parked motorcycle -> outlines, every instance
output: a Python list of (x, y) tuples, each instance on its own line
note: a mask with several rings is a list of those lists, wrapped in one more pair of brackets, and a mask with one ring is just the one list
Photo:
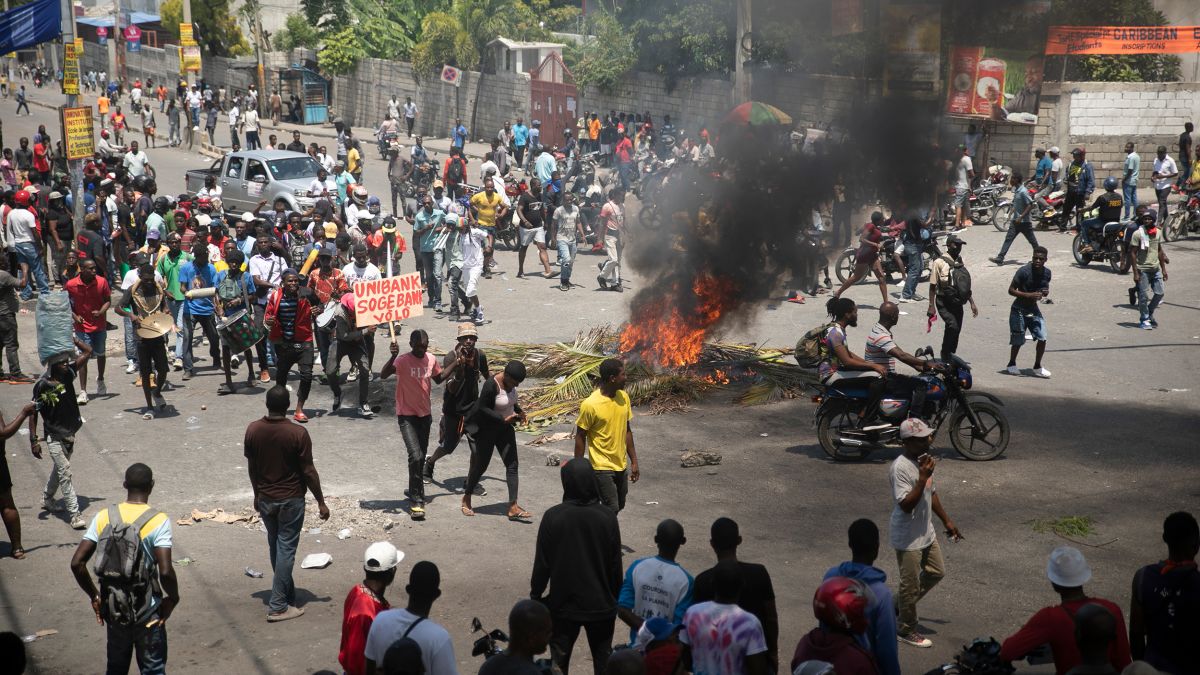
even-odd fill
[(631, 186), (632, 192), (641, 204), (638, 220), (641, 225), (649, 229), (658, 229), (663, 223), (665, 214), (658, 204), (665, 187), (671, 178), (672, 170), (677, 163), (674, 157), (661, 162), (657, 157), (648, 154), (638, 164), (637, 178)]
[[(882, 241), (883, 246), (879, 253), (879, 259), (885, 275), (885, 281), (891, 283), (892, 274), (904, 275), (905, 271), (897, 266), (893, 255), (897, 246), (897, 239), (885, 236)], [(858, 246), (852, 246), (844, 249), (835, 262), (835, 272), (840, 282), (844, 282), (851, 276), (856, 264)], [(926, 243), (923, 258), (923, 275), (928, 272), (932, 260), (941, 257), (942, 251), (938, 241), (949, 236), (949, 232), (934, 232)], [(866, 277), (863, 281), (870, 281)]]
[[(981, 224), (987, 224), (994, 221), (994, 210), (1000, 201), (1000, 197), (1008, 187), (1002, 184), (984, 183), (970, 191), (967, 198), (967, 217), (974, 222)], [(956, 207), (954, 203), (954, 196), (952, 192), (942, 210), (942, 225), (948, 228), (954, 224), (956, 217)]]
[(966, 459), (981, 461), (994, 459), (1006, 451), (1010, 437), (1010, 426), (1001, 400), (993, 394), (970, 390), (973, 383), (970, 364), (954, 354), (948, 361), (932, 358), (932, 346), (917, 350), (916, 357), (928, 359), (930, 370), (914, 376), (925, 384), (925, 394), (921, 409), (910, 411), (910, 400), (885, 394), (879, 404), (876, 429), (860, 429), (859, 419), (868, 394), (867, 387), (860, 385), (821, 385), (820, 404), (814, 416), (818, 439), (822, 448), (831, 458), (841, 461), (862, 460), (874, 450), (900, 446), (899, 425), (909, 417), (918, 417), (935, 429), (935, 437), (945, 429), (955, 450)]
[(1169, 214), (1163, 230), (1164, 241), (1177, 241), (1186, 237), (1191, 233), (1200, 231), (1200, 189), (1189, 193), (1179, 202), (1175, 211)]
[[(500, 629), (494, 629), (487, 632), (478, 618), (472, 618), (472, 633), (484, 633), (474, 641), (472, 647), (472, 656), (481, 656), (486, 660), (496, 655), (503, 654), (505, 649), (500, 644), (509, 642), (509, 638), (505, 632)], [(553, 665), (552, 659), (547, 658), (535, 659), (533, 664), (535, 669), (544, 675), (548, 675), (559, 672)]]
[(1082, 233), (1077, 233), (1072, 242), (1072, 252), (1076, 261), (1082, 268), (1093, 262), (1107, 262), (1114, 272), (1120, 272), (1122, 263), (1125, 258), (1125, 251), (1124, 232), (1131, 221), (1107, 222), (1101, 227), (1093, 228), (1089, 235), (1089, 245), (1084, 247)]
[[(1046, 201), (1049, 207), (1045, 212), (1036, 203), (1028, 215), (1035, 229), (1047, 229), (1052, 226), (1056, 226), (1062, 215), (1062, 208), (1066, 192), (1061, 189), (1047, 194)], [(996, 204), (991, 221), (996, 230), (1004, 232), (1008, 230), (1016, 215), (1011, 198), (1001, 200)], [(1031, 181), (1024, 186), (1036, 195), (1037, 186)]]

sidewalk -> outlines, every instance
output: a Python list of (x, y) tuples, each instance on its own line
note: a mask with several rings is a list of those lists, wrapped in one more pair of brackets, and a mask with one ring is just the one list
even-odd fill
[[(291, 141), (293, 131), (300, 130), (302, 140), (306, 143), (315, 141), (327, 145), (317, 139), (336, 140), (336, 132), (332, 124), (318, 125), (302, 125), (283, 122), (274, 125), (267, 115), (261, 118), (262, 129), (260, 136), (264, 142), (273, 133), (279, 137), (278, 141), (286, 144)], [(56, 88), (26, 89), (28, 101), (31, 105), (44, 108), (55, 109), (66, 104), (68, 98)], [(231, 146), (220, 143), (222, 138), (229, 139), (227, 117), (223, 112), (219, 119), (215, 136), (218, 142), (215, 147), (203, 140), (197, 146), (201, 154), (212, 156), (222, 156)], [(375, 156), (377, 143), (373, 128), (352, 127), (353, 135), (361, 141), (369, 156)], [(450, 139), (425, 137), (422, 142), (429, 152), (449, 156)], [(468, 141), (465, 146), (467, 158), (482, 160), (490, 150), (490, 144)], [(165, 113), (159, 112), (156, 99), (152, 104), (158, 123), (156, 137), (166, 141), (168, 137), (168, 126)], [(129, 131), (141, 134), (142, 130), (139, 118), (127, 113)], [(82, 94), (77, 97), (78, 105), (89, 105), (95, 108), (96, 94)], [(399, 141), (407, 148), (413, 140), (403, 137)], [(123, 98), (122, 109), (128, 108)]]

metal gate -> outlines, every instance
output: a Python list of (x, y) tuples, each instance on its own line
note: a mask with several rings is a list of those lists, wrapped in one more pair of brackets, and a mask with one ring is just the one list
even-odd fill
[(574, 133), (576, 118), (578, 114), (578, 92), (572, 75), (557, 53), (552, 53), (531, 73), (530, 91), (531, 89), (530, 118), (541, 122), (541, 141), (543, 145), (561, 146), (563, 142), (563, 130), (570, 130)]

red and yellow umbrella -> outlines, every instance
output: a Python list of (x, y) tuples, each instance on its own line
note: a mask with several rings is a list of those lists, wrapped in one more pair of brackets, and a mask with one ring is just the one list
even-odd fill
[(725, 118), (723, 122), (749, 126), (791, 125), (793, 121), (791, 117), (776, 107), (762, 102), (752, 101), (736, 106)]

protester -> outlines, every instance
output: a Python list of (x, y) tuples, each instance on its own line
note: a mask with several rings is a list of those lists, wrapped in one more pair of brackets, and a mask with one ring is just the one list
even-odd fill
[[(71, 458), (74, 452), (76, 434), (83, 424), (74, 385), (76, 374), (91, 356), (91, 345), (75, 336), (73, 339), (77, 353), (73, 355), (68, 352), (49, 358), (45, 372), (33, 386), (33, 398), (45, 429), (44, 442), (54, 466), (48, 478), (42, 497), (42, 505), (45, 512), (54, 513), (59, 510), (54, 499), (57, 492), (61, 490), (70, 526), (80, 531), (88, 525), (81, 514), (71, 469)], [(42, 456), (42, 447), (38, 438), (38, 415), (31, 415), (28, 419), (32, 455), (39, 460)]]
[[(229, 249), (224, 262), (226, 269), (218, 272), (213, 280), (216, 288), (216, 295), (213, 303), (216, 314), (223, 323), (231, 321), (241, 312), (244, 318), (252, 310), (249, 305), (249, 298), (256, 292), (252, 276), (244, 271), (244, 255), (232, 242), (228, 242)], [(217, 393), (221, 395), (234, 393), (236, 389), (232, 379), (239, 355), (233, 352), (239, 347), (243, 348), (240, 358), (244, 361), (247, 369), (246, 383), (247, 389), (257, 387), (251, 352), (247, 344), (233, 344), (233, 335), (227, 332), (221, 339), (221, 364), (225, 377), (225, 382), (218, 387)], [(303, 397), (298, 403), (298, 408), (302, 408)]]
[(344, 603), (341, 639), (338, 660), (346, 675), (365, 675), (366, 670), (364, 651), (371, 626), (379, 613), (390, 609), (390, 605), (384, 596), (387, 589), (395, 579), (396, 567), (405, 555), (389, 542), (382, 541), (371, 544), (365, 551), (363, 566), (366, 575), (363, 581), (350, 590)]
[(367, 400), (371, 372), (368, 363), (368, 344), (372, 344), (376, 325), (357, 327), (356, 314), (354, 306), (355, 294), (351, 291), (341, 296), (335, 318), (336, 351), (332, 358), (324, 361), (325, 374), (334, 396), (331, 408), (336, 413), (342, 406), (342, 391), (338, 369), (343, 358), (349, 358), (353, 370), (351, 375), (358, 374), (353, 380), (357, 382), (358, 396), (358, 414), (364, 418), (372, 418), (375, 414)]
[(164, 410), (166, 403), (162, 393), (169, 370), (166, 348), (167, 327), (162, 325), (163, 333), (156, 335), (149, 334), (158, 331), (159, 327), (150, 322), (154, 319), (166, 316), (166, 286), (155, 277), (154, 267), (145, 262), (136, 269), (137, 281), (124, 291), (115, 309), (118, 314), (125, 317), (132, 323), (137, 352), (136, 362), (139, 366), (139, 378), (147, 405), (142, 415), (144, 419), (153, 419), (156, 411), (161, 414)]
[[(491, 378), (485, 353), (476, 347), (478, 333), (474, 324), (464, 323), (457, 327), (457, 345), (444, 357), (442, 368), (445, 373), (451, 365), (458, 364), (454, 371), (447, 373), (443, 393), (442, 415), (439, 424), (439, 442), (434, 454), (427, 459), (422, 471), (423, 483), (433, 483), (434, 467), (437, 461), (453, 452), (466, 434), (466, 416), (471, 413), (479, 396), (480, 382)], [(467, 437), (473, 456), (475, 447), (475, 439)], [(487, 495), (479, 483), (474, 494)]]
[(946, 253), (941, 257), (933, 261), (930, 271), (930, 282), (928, 316), (940, 315), (945, 325), (940, 355), (943, 360), (949, 360), (949, 356), (957, 352), (962, 325), (964, 304), (970, 304), (973, 317), (978, 317), (978, 309), (971, 290), (971, 278), (961, 257), (961, 250), (965, 242), (960, 238), (953, 234), (946, 238)]
[(15, 559), (22, 559), (26, 556), (22, 541), (20, 517), (12, 493), (13, 483), (7, 460), (6, 440), (17, 434), (26, 419), (37, 414), (37, 404), (29, 401), (12, 420), (6, 421), (0, 413), (0, 517), (3, 521), (9, 540), (10, 555)]
[(813, 596), (813, 611), (820, 624), (808, 633), (798, 642), (791, 664), (793, 670), (805, 662), (818, 660), (830, 663), (837, 674), (852, 675), (873, 675), (880, 672), (871, 653), (856, 641), (856, 636), (863, 634), (868, 628), (867, 608), (871, 601), (871, 594), (866, 585), (858, 580), (835, 576), (824, 580)]
[(1017, 661), (1044, 644), (1049, 644), (1054, 660), (1056, 674), (1062, 675), (1082, 664), (1082, 659), (1074, 639), (1074, 617), (1085, 604), (1101, 605), (1115, 617), (1117, 625), (1116, 638), (1108, 650), (1108, 660), (1112, 668), (1119, 671), (1131, 663), (1130, 648), (1120, 607), (1108, 600), (1090, 597), (1084, 591), (1082, 586), (1092, 578), (1091, 570), (1081, 551), (1069, 546), (1060, 546), (1050, 554), (1047, 569), (1047, 576), (1061, 603), (1040, 610), (1016, 633), (1004, 640), (1000, 654), (1002, 661)]
[(1038, 302), (1048, 296), (1052, 270), (1044, 267), (1049, 253), (1045, 247), (1035, 246), (1031, 262), (1018, 270), (1011, 281), (1008, 292), (1014, 299), (1010, 311), (1010, 359), (1005, 371), (1011, 375), (1020, 375), (1022, 371), (1015, 365), (1018, 354), (1025, 341), (1025, 333), (1029, 332), (1036, 343), (1035, 359), (1032, 373), (1037, 377), (1047, 379), (1051, 378), (1051, 372), (1042, 365), (1047, 339), (1045, 324)]
[[(168, 653), (166, 624), (180, 600), (178, 584), (172, 565), (173, 531), (169, 516), (147, 504), (155, 484), (150, 466), (136, 462), (126, 469), (123, 484), (127, 493), (125, 501), (97, 512), (69, 563), (76, 582), (88, 597), (98, 624), (107, 625), (107, 673), (126, 673), (134, 655), (141, 673), (165, 673)], [(87, 569), (87, 564), (96, 553), (94, 570), (100, 582), (98, 590)]]
[[(441, 595), (439, 569), (433, 562), (421, 561), (413, 565), (405, 591), (409, 597), (405, 609), (389, 609), (379, 613), (370, 627), (364, 651), (367, 675), (394, 672), (384, 667), (385, 657), (398, 641), (411, 640), (419, 649), (421, 665), (425, 675), (457, 675), (455, 655), (450, 637), (445, 629), (428, 618), (433, 604)], [(412, 673), (420, 671), (406, 669), (398, 672)]]
[(542, 603), (528, 599), (516, 602), (508, 616), (509, 639), (508, 645), (504, 652), (491, 657), (486, 661), (479, 671), (480, 675), (539, 675), (543, 672), (533, 663), (536, 656), (546, 651), (552, 634), (553, 626), (549, 610)]
[[(186, 381), (195, 376), (192, 335), (196, 325), (200, 326), (209, 344), (209, 353), (214, 366), (221, 361), (221, 349), (214, 319), (215, 310), (213, 296), (206, 297), (202, 294), (195, 294), (185, 300), (182, 314), (183, 320), (179, 327), (179, 340), (184, 344), (182, 360), (183, 375), (181, 379)], [(204, 239), (198, 236), (192, 247), (192, 260), (182, 263), (179, 268), (178, 278), (181, 288), (196, 291), (208, 288), (215, 288), (217, 284), (217, 272), (215, 266), (209, 262), (210, 255), (209, 246)]]
[(618, 600), (618, 617), (630, 627), (630, 646), (636, 642), (638, 632), (645, 621), (655, 617), (667, 619), (676, 624), (680, 622), (685, 612), (692, 602), (694, 578), (675, 560), (679, 550), (686, 541), (682, 526), (674, 520), (668, 519), (659, 523), (655, 537), (659, 555), (634, 561), (626, 571)]
[(681, 659), (682, 668), (698, 675), (765, 675), (769, 668), (767, 647), (762, 627), (757, 618), (736, 605), (742, 586), (741, 570), (734, 560), (719, 562), (714, 570), (713, 579), (714, 600), (692, 604), (683, 617), (684, 630), (680, 633), (679, 638), (684, 647)]
[(7, 375), (0, 369), (0, 380), (16, 383), (27, 383), (32, 382), (22, 369), (19, 358), (19, 342), (17, 314), (20, 309), (17, 290), (25, 281), (9, 273), (9, 256), (0, 254), (0, 345), (3, 349), (3, 357), (7, 360), (8, 370)]
[(623, 291), (620, 268), (623, 249), (623, 231), (625, 226), (624, 209), (624, 200), (625, 194), (621, 189), (617, 188), (609, 191), (608, 200), (600, 210), (600, 220), (604, 227), (603, 232), (597, 231), (597, 237), (602, 236), (607, 260), (600, 264), (600, 275), (596, 278), (601, 290)]
[(1018, 235), (1023, 235), (1032, 247), (1037, 247), (1038, 243), (1033, 228), (1031, 213), (1035, 206), (1033, 193), (1023, 184), (1023, 176), (1018, 172), (1014, 172), (1010, 181), (1010, 185), (1013, 191), (1012, 206), (1013, 216), (1001, 248), (997, 255), (989, 260), (997, 265), (1003, 265), (1007, 253)]
[[(778, 648), (779, 622), (774, 589), (769, 572), (764, 565), (738, 560), (737, 551), (742, 542), (738, 523), (726, 516), (714, 520), (710, 529), (710, 544), (716, 556), (718, 565), (727, 561), (736, 562), (741, 574), (742, 584), (736, 604), (756, 617), (762, 627), (767, 646), (768, 662), (778, 667)], [(714, 582), (716, 571), (715, 565), (696, 576), (692, 604), (711, 601), (715, 598)]]
[(1164, 233), (1153, 210), (1149, 210), (1137, 218), (1141, 228), (1134, 231), (1129, 242), (1136, 263), (1133, 265), (1139, 313), (1139, 326), (1144, 330), (1151, 330), (1159, 326), (1154, 314), (1165, 294), (1164, 283), (1169, 277), (1167, 270), (1169, 259), (1162, 247)]
[(1110, 665), (1108, 655), (1119, 634), (1117, 616), (1101, 605), (1089, 603), (1079, 608), (1074, 617), (1074, 632), (1075, 642), (1081, 657), (1079, 666), (1067, 671), (1067, 675), (1117, 675), (1120, 671)]
[(585, 456), (596, 473), (601, 502), (618, 513), (624, 508), (630, 481), (635, 483), (641, 478), (631, 425), (632, 413), (629, 396), (623, 389), (626, 379), (625, 368), (621, 359), (609, 358), (602, 362), (599, 369), (600, 384), (581, 404), (579, 416), (576, 423), (574, 457), (581, 458)]
[(1157, 201), (1159, 221), (1160, 225), (1165, 222), (1168, 215), (1167, 200), (1180, 172), (1175, 160), (1168, 155), (1166, 146), (1161, 145), (1156, 148), (1156, 158), (1153, 163), (1152, 184), (1155, 191)]
[[(1196, 557), (1200, 549), (1200, 529), (1195, 518), (1189, 512), (1179, 511), (1171, 514), (1164, 520), (1162, 538), (1167, 547), (1167, 560), (1142, 567), (1133, 577), (1129, 629), (1129, 640), (1133, 659), (1143, 660), (1162, 671), (1175, 674), (1200, 672), (1200, 655), (1195, 646), (1196, 635), (1200, 635), (1200, 574), (1197, 570)], [(1120, 617), (1120, 610), (1114, 610), (1114, 616)]]
[(305, 516), (305, 493), (311, 491), (316, 502), (321, 520), (327, 520), (331, 514), (325, 503), (318, 473), (313, 463), (311, 440), (307, 430), (286, 420), (291, 399), (286, 388), (277, 384), (266, 393), (267, 415), (248, 426), (243, 444), (254, 500), (254, 506), (266, 528), (271, 565), (274, 572), (267, 617), (268, 622), (284, 621), (302, 616), (305, 609), (295, 606), (296, 594), (292, 573), (297, 547)]
[(896, 552), (900, 578), (897, 596), (898, 618), (898, 639), (905, 644), (925, 648), (932, 647), (932, 641), (917, 631), (917, 603), (944, 577), (945, 571), (943, 558), (931, 517), (935, 513), (944, 525), (948, 536), (959, 541), (962, 536), (943, 508), (933, 482), (936, 460), (927, 453), (932, 446), (933, 430), (919, 418), (909, 418), (901, 424), (899, 433), (905, 451), (891, 464), (890, 477), (893, 506), (890, 524), (890, 542)]
[(507, 516), (510, 521), (521, 521), (529, 519), (533, 515), (518, 504), (518, 458), (514, 426), (518, 423), (528, 424), (527, 417), (519, 404), (516, 389), (527, 376), (523, 362), (513, 360), (508, 362), (503, 370), (483, 382), (473, 413), (467, 420), (467, 430), (474, 438), (470, 468), (463, 490), (461, 509), (464, 516), (473, 516), (472, 496), (491, 460), (494, 449), (505, 465), (508, 500)]
[(543, 603), (549, 608), (553, 622), (553, 632), (550, 642), (552, 659), (563, 675), (569, 675), (570, 658), (581, 627), (586, 632), (595, 675), (602, 675), (611, 650), (617, 607), (617, 596), (622, 583), (620, 527), (614, 511), (600, 504), (595, 474), (589, 463), (579, 459), (571, 459), (562, 465), (560, 472), (564, 493), (562, 503), (547, 509), (538, 530), (531, 579), (531, 598)]
[(880, 546), (879, 531), (875, 523), (867, 519), (858, 519), (849, 526), (848, 535), (852, 559), (828, 570), (825, 575), (824, 580), (840, 577), (860, 581), (869, 589), (869, 601), (865, 609), (865, 629), (855, 634), (859, 644), (869, 650), (873, 656), (875, 665), (881, 675), (900, 675), (896, 635), (896, 621), (895, 606), (892, 593), (886, 582), (886, 573), (874, 565)]
[(282, 284), (268, 295), (264, 318), (264, 325), (268, 331), (268, 339), (273, 343), (277, 357), (275, 380), (277, 384), (286, 386), (289, 372), (293, 365), (298, 365), (300, 382), (293, 419), (300, 423), (306, 423), (308, 418), (304, 412), (304, 405), (308, 398), (311, 388), (314, 355), (312, 326), (314, 313), (313, 302), (315, 295), (307, 286), (301, 287), (299, 273), (289, 268), (282, 273)]

